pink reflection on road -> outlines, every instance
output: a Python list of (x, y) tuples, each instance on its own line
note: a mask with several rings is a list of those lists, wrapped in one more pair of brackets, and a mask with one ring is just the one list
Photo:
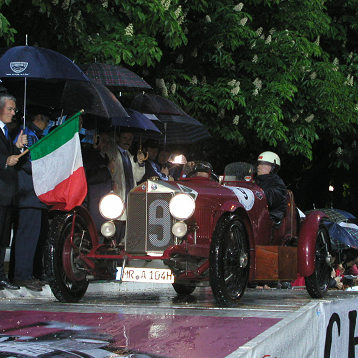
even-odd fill
[(51, 312), (34, 311), (0, 311), (0, 336), (16, 336), (19, 342), (29, 337), (37, 337), (36, 342), (40, 344), (43, 340), (58, 340), (64, 337), (74, 340), (79, 335), (94, 339), (100, 338), (108, 343), (107, 350), (112, 351), (121, 348), (164, 357), (182, 358), (225, 357), (279, 321), (277, 318), (229, 317), (196, 316), (163, 314), (96, 313)]

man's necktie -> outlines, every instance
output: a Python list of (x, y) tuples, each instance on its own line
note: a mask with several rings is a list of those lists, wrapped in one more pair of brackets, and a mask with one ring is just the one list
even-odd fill
[(122, 158), (124, 171), (126, 184), (126, 199), (127, 201), (127, 196), (129, 192), (134, 186), (133, 176), (132, 167), (129, 156), (127, 151), (124, 151), (122, 154)]
[(8, 129), (6, 125), (2, 128), (4, 128), (4, 133), (6, 138), (9, 140), (9, 138)]

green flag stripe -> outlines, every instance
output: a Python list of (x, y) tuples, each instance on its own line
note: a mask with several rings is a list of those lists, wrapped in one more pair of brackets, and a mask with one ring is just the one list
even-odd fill
[(31, 153), (31, 157), (32, 161), (39, 159), (47, 155), (63, 145), (71, 139), (72, 139), (75, 133), (79, 131), (79, 116), (81, 115), (82, 111), (77, 113), (69, 119), (67, 120), (60, 126), (31, 146), (29, 149)]

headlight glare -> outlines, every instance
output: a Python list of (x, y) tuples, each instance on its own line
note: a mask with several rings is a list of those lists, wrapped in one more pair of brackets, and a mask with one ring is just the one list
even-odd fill
[(192, 216), (194, 212), (195, 208), (195, 200), (189, 194), (181, 193), (176, 195), (170, 200), (169, 204), (169, 208), (171, 215), (175, 218), (179, 220), (185, 220)]
[(117, 194), (113, 193), (109, 193), (102, 198), (99, 204), (99, 210), (102, 216), (107, 219), (112, 220), (117, 219), (123, 214), (124, 210), (124, 203), (123, 201)]

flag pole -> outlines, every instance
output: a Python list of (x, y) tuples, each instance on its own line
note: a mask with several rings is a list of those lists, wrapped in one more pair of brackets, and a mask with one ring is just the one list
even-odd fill
[[(24, 80), (24, 101), (23, 118), (23, 128), (25, 131), (26, 123), (26, 108), (27, 86), (27, 78), (25, 75)], [(28, 36), (26, 33), (25, 38), (25, 45), (28, 46)]]

